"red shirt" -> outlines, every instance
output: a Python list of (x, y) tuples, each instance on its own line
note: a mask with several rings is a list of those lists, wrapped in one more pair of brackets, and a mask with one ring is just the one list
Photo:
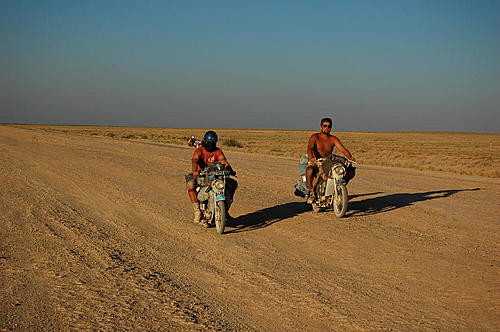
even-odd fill
[(198, 167), (198, 171), (202, 170), (207, 166), (215, 162), (216, 161), (220, 161), (224, 159), (225, 159), (225, 157), (222, 151), (218, 148), (215, 150), (211, 152), (207, 151), (205, 147), (201, 146), (196, 149), (195, 150), (193, 154), (192, 161), (197, 163)]

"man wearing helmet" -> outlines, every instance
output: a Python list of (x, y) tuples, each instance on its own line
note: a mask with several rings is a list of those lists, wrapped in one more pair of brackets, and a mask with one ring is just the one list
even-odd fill
[[(195, 149), (192, 158), (192, 173), (186, 174), (187, 187), (188, 195), (193, 205), (194, 215), (194, 223), (200, 223), (201, 215), (200, 205), (197, 197), (196, 188), (197, 183), (196, 178), (205, 167), (217, 161), (224, 165), (232, 171), (232, 169), (221, 149), (219, 149), (216, 145), (218, 139), (217, 134), (213, 131), (207, 131), (203, 138), (202, 145)], [(228, 179), (227, 183), (230, 193), (231, 202), (238, 183), (233, 179)], [(229, 203), (227, 207), (229, 211), (230, 203)], [(227, 215), (230, 218), (228, 210)]]
[[(313, 185), (313, 179), (319, 170), (319, 166), (317, 160), (319, 158), (325, 158), (332, 154), (335, 147), (343, 153), (350, 160), (356, 160), (336, 136), (330, 134), (332, 127), (332, 118), (323, 118), (320, 123), (320, 132), (312, 135), (308, 141), (307, 152), (309, 159), (308, 167), (306, 169), (306, 179), (309, 192), (308, 203), (312, 203), (314, 198)], [(353, 178), (355, 174), (354, 168), (350, 168), (347, 173), (346, 176), (347, 181)]]

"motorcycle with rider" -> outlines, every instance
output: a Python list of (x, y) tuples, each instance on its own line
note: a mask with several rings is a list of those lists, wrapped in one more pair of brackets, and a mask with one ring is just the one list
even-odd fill
[(192, 161), (192, 172), (185, 176), (188, 195), (192, 203), (194, 214), (193, 220), (195, 224), (200, 224), (206, 227), (210, 227), (215, 226), (218, 233), (223, 234), (227, 219), (231, 218), (229, 214), (229, 209), (233, 201), (234, 195), (237, 188), (237, 181), (233, 178), (236, 174), (227, 160), (222, 150), (217, 147), (218, 135), (212, 130), (206, 132), (201, 142), (193, 137), (188, 141), (188, 145), (197, 147), (193, 152)]
[[(320, 132), (312, 135), (308, 141), (307, 152), (307, 157), (301, 159), (299, 165), (301, 169), (301, 177), (294, 186), (296, 196), (307, 197), (307, 203), (310, 204), (315, 212), (333, 208), (334, 212), (337, 217), (343, 217), (347, 211), (348, 201), (347, 183), (355, 176), (355, 168), (356, 160), (337, 137), (331, 134), (332, 122), (331, 118), (322, 118), (320, 124)], [(345, 157), (341, 157), (333, 153), (335, 147), (343, 153)]]

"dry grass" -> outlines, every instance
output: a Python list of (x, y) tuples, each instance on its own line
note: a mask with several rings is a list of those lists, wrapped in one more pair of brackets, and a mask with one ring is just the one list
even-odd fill
[[(337, 132), (335, 133), (361, 164), (377, 165), (439, 171), (496, 178), (500, 178), (500, 134), (488, 134), (445, 132), (381, 132), (377, 133), (359, 132)], [(229, 150), (285, 156), (298, 158), (305, 153), (307, 140), (314, 131), (278, 130), (237, 129), (217, 129), (222, 148)], [(24, 127), (36, 128), (48, 131), (54, 131), (78, 134), (102, 136), (117, 139), (134, 139), (184, 145), (192, 135), (200, 139), (206, 129), (155, 128), (147, 127), (109, 127), (87, 126), (60, 126), (16, 125)]]

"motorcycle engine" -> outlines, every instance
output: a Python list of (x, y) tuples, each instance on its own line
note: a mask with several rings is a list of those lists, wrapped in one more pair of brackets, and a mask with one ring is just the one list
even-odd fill
[(320, 197), (324, 196), (326, 189), (326, 183), (328, 183), (324, 180), (322, 178), (316, 187), (317, 189), (317, 196)]
[(204, 202), (202, 201), (207, 201), (209, 199), (209, 195), (208, 190), (209, 192), (210, 188), (209, 186), (202, 186), (199, 191), (197, 196), (199, 201)]

